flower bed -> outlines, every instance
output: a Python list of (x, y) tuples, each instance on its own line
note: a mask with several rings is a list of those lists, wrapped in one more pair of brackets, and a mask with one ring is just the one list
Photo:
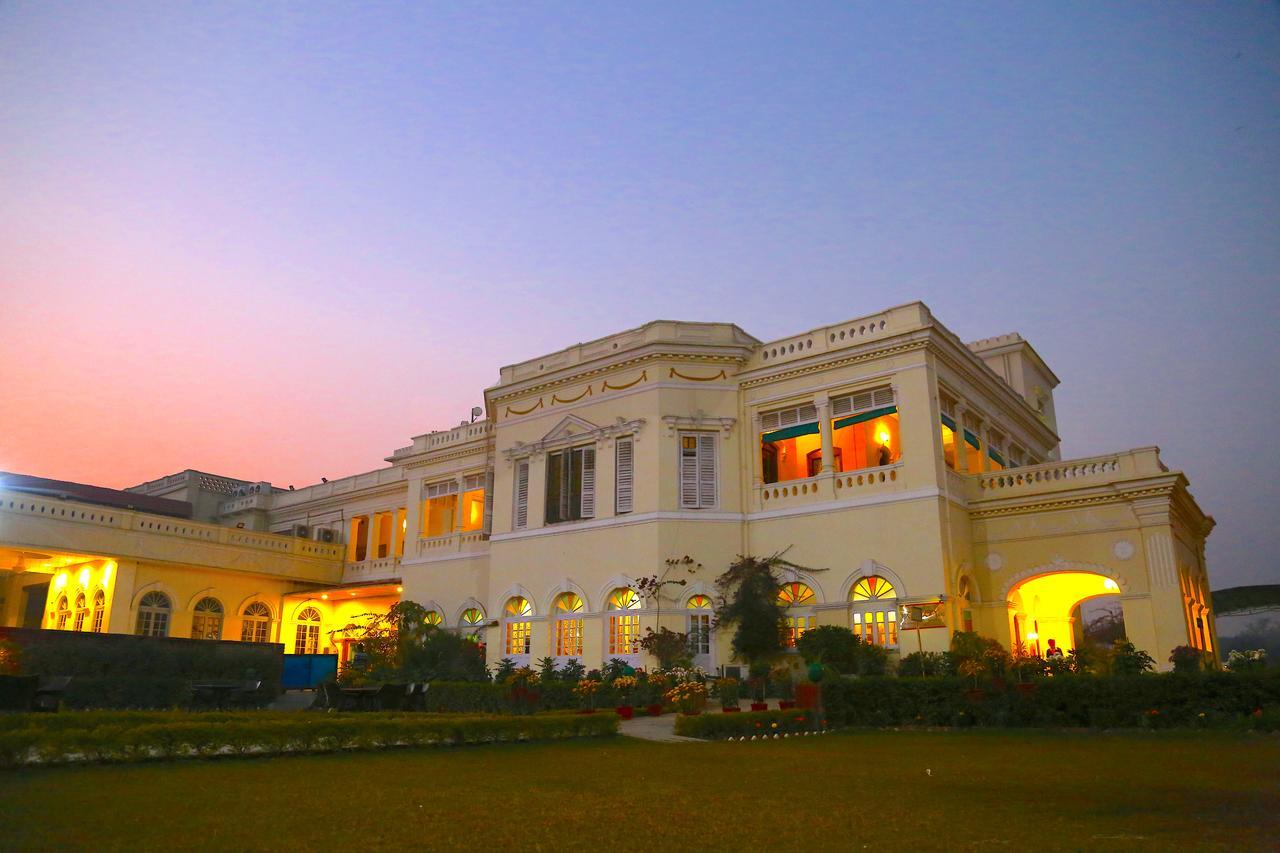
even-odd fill
[(269, 755), (542, 740), (613, 735), (619, 728), (616, 715), (462, 716), (389, 713), (327, 714), (256, 712), (206, 714), (173, 712), (85, 712), (50, 715), (24, 714), (5, 717), (0, 732), (0, 767), (77, 762), (122, 762), (234, 755)]
[(780, 711), (748, 712), (733, 714), (718, 714), (676, 717), (675, 734), (705, 739), (720, 739), (746, 737), (771, 737), (775, 734), (789, 735), (818, 732), (828, 728), (826, 717), (812, 712), (801, 710)]

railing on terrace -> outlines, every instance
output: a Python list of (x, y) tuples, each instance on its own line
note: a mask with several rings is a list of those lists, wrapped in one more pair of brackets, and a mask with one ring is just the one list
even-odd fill
[(1044, 492), (1065, 490), (1103, 484), (1120, 479), (1157, 475), (1168, 472), (1158, 457), (1158, 448), (1148, 447), (1111, 454), (1080, 459), (1058, 461), (967, 476), (970, 500), (997, 499)]
[(400, 557), (394, 556), (356, 562), (344, 562), (343, 582), (353, 582), (390, 579), (400, 576)]
[(788, 508), (840, 499), (853, 499), (862, 496), (900, 490), (904, 487), (905, 482), (902, 476), (902, 462), (889, 466), (822, 475), (804, 479), (763, 485), (759, 489), (758, 509)]
[(235, 545), (283, 554), (322, 559), (340, 559), (344, 546), (277, 534), (252, 531), (154, 515), (133, 511), (38, 497), (23, 493), (0, 490), (0, 516), (7, 513), (46, 518), (53, 520), (126, 531), (133, 530), (212, 544)]
[(273, 494), (273, 507), (277, 509), (325, 497), (358, 491), (362, 489), (404, 481), (404, 472), (401, 468), (390, 467), (347, 477), (290, 491), (278, 491)]
[(419, 538), (417, 551), (419, 557), (432, 557), (443, 556), (455, 553), (474, 553), (488, 551), (488, 535), (480, 531), (456, 531), (445, 535), (430, 537)]

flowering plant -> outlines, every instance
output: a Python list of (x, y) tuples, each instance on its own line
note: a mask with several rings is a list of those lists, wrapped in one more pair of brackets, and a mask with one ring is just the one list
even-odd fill
[(689, 714), (699, 712), (705, 707), (707, 696), (707, 689), (703, 683), (696, 681), (686, 681), (678, 684), (666, 693), (665, 698), (667, 702), (676, 706), (683, 713)]
[(525, 666), (515, 669), (506, 679), (506, 683), (511, 686), (530, 687), (538, 685), (540, 681), (540, 675), (530, 667)]
[(716, 680), (715, 684), (718, 692), (722, 707), (727, 708), (737, 708), (739, 704), (739, 683), (737, 679), (731, 677), (727, 677)]
[(589, 709), (594, 709), (595, 694), (599, 691), (601, 684), (600, 680), (588, 679), (583, 679), (576, 684), (573, 689), (573, 693), (580, 698), (583, 703)]
[(638, 683), (637, 677), (624, 675), (614, 679), (612, 683), (613, 688), (618, 691), (622, 705), (630, 704), (630, 697), (631, 693), (636, 687)]
[(1256, 649), (1254, 650), (1233, 650), (1229, 653), (1226, 668), (1233, 672), (1239, 672), (1265, 669), (1267, 664), (1266, 659), (1267, 655), (1265, 649)]

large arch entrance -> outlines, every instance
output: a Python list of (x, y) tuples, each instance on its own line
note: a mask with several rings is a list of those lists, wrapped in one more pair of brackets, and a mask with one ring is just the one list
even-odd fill
[(1103, 574), (1086, 570), (1059, 570), (1035, 575), (1018, 582), (1008, 593), (1010, 634), (1014, 648), (1021, 642), (1031, 654), (1044, 655), (1050, 647), (1050, 640), (1065, 653), (1077, 647), (1085, 628), (1081, 615), (1097, 611), (1089, 603), (1113, 600), (1116, 612), (1120, 611), (1118, 596), (1121, 590), (1116, 580)]

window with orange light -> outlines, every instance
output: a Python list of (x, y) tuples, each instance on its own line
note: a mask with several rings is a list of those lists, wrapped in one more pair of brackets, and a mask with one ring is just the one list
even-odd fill
[(850, 592), (851, 608), (851, 631), (864, 642), (883, 647), (895, 647), (898, 643), (898, 609), (896, 605), (897, 592), (888, 580), (879, 576), (867, 576), (855, 582)]
[(462, 531), (468, 531), (480, 530), (483, 526), (484, 504), (484, 488), (480, 488), (464, 492), (461, 499), (462, 507)]
[(816, 405), (807, 404), (796, 407), (768, 413), (761, 416), (761, 479), (767, 484), (807, 478), (818, 474), (821, 469), (821, 438)]
[(553, 610), (555, 614), (555, 654), (559, 657), (580, 657), (583, 653), (583, 620), (580, 615), (585, 609), (582, 599), (571, 591), (559, 594), (553, 603)]
[(956, 423), (951, 415), (944, 411), (941, 415), (940, 421), (941, 437), (944, 460), (947, 467), (959, 471), (959, 449), (957, 440)]
[(894, 390), (890, 388), (881, 388), (831, 399), (832, 414), (836, 416), (832, 422), (833, 462), (837, 471), (842, 472), (886, 466), (898, 462), (901, 457), (899, 418)]
[(642, 605), (641, 599), (634, 590), (625, 587), (615, 589), (609, 597), (608, 604), (609, 610), (613, 612), (609, 618), (609, 630), (608, 653), (612, 655), (630, 655), (639, 653), (639, 615), (626, 612), (640, 609)]
[(442, 482), (427, 484), (424, 489), (426, 496), (422, 506), (421, 536), (428, 538), (451, 534), (455, 528), (456, 515), (458, 508), (458, 483), (455, 479)]
[(814, 617), (806, 612), (796, 612), (797, 608), (809, 607), (816, 602), (816, 597), (811, 587), (801, 582), (791, 582), (780, 585), (777, 602), (788, 609), (783, 619), (782, 632), (782, 642), (786, 648), (795, 648), (800, 637), (814, 626)]

